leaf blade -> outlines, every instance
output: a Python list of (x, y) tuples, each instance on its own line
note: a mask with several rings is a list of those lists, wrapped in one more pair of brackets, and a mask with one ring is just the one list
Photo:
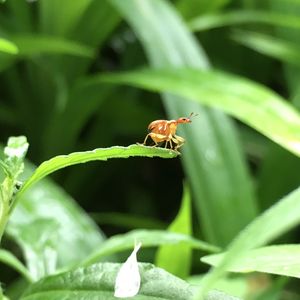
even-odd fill
[[(256, 249), (250, 251), (246, 253), (237, 259), (234, 263), (227, 271), (234, 272), (242, 273), (257, 272), (261, 272), (273, 274), (293, 277), (300, 278), (300, 269), (299, 264), (295, 263), (300, 260), (300, 246), (296, 244), (292, 245), (274, 245)], [(225, 254), (219, 254), (215, 255), (211, 255), (202, 257), (201, 261), (211, 265), (216, 266), (222, 259)]]
[(252, 127), (282, 146), (299, 156), (300, 154), (300, 117), (298, 112), (282, 98), (274, 92), (263, 86), (241, 77), (216, 71), (202, 71), (194, 69), (177, 69), (145, 70), (113, 75), (103, 75), (102, 80), (100, 75), (99, 79), (103, 81), (128, 84), (144, 88), (155, 91), (166, 91), (183, 96), (206, 105), (221, 109), (239, 119)]
[(132, 249), (132, 245), (137, 241), (142, 243), (143, 248), (149, 247), (153, 247), (166, 244), (173, 245), (184, 243), (192, 247), (197, 249), (201, 249), (205, 251), (210, 251), (214, 252), (219, 250), (219, 248), (197, 239), (187, 235), (159, 230), (134, 230), (124, 234), (116, 235), (106, 240), (98, 249), (98, 250), (84, 261), (82, 265), (88, 265), (95, 262), (99, 261), (102, 257), (113, 254), (117, 252)]
[[(192, 248), (188, 245), (165, 245), (160, 247), (157, 251), (155, 261), (157, 266), (164, 269), (169, 272), (181, 278), (186, 278), (189, 274), (191, 265), (192, 253)], [(191, 197), (190, 192), (186, 184), (185, 186), (182, 200), (181, 206), (176, 217), (170, 225), (167, 230), (171, 232), (180, 233), (192, 236), (191, 211)]]
[(177, 156), (179, 153), (169, 149), (148, 147), (141, 145), (131, 145), (127, 147), (116, 146), (108, 148), (98, 148), (91, 151), (77, 152), (72, 153), (68, 155), (63, 155), (57, 156), (49, 160), (42, 163), (35, 171), (30, 178), (27, 179), (20, 190), (17, 195), (18, 198), (21, 197), (28, 188), (35, 183), (51, 173), (58, 170), (75, 164), (84, 163), (95, 160), (105, 160), (113, 158), (127, 158), (131, 156), (139, 156), (152, 157), (157, 156), (163, 158), (172, 158)]

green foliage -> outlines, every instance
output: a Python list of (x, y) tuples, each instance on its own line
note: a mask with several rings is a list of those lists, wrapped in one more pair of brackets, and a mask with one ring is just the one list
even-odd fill
[(299, 135), (300, 129), (300, 115), (295, 109), (284, 101), (280, 96), (261, 86), (241, 78), (235, 77), (231, 75), (213, 71), (200, 71), (192, 69), (181, 69), (145, 70), (129, 73), (114, 75), (102, 75), (103, 81), (111, 82), (126, 83), (147, 88), (151, 90), (169, 92), (215, 107), (219, 108), (231, 114), (259, 131), (281, 145), (299, 156), (300, 152), (299, 143), (300, 139)]
[[(299, 245), (275, 245), (271, 246), (255, 249), (246, 253), (238, 258), (234, 263), (227, 271), (246, 273), (251, 272), (262, 272), (293, 277), (300, 278), (299, 271), (299, 265), (295, 264), (295, 261), (298, 261), (300, 256)], [(215, 266), (219, 264), (225, 254), (218, 254), (216, 255), (206, 256), (201, 258), (201, 261)]]
[[(54, 276), (47, 277), (38, 282), (33, 285), (25, 292), (21, 298), (25, 300), (38, 299), (79, 299), (87, 298), (88, 299), (103, 299), (112, 300), (116, 298), (113, 296), (114, 284), (116, 274), (120, 267), (120, 264), (112, 263), (102, 263), (93, 265), (89, 267), (76, 269), (70, 272), (64, 273)], [(170, 300), (186, 300), (193, 299), (193, 295), (195, 290), (192, 286), (161, 269), (157, 268), (150, 264), (139, 264), (139, 267), (143, 284), (138, 296), (136, 296), (132, 299), (143, 300), (157, 300), (161, 299)], [(226, 300), (238, 300), (237, 298), (231, 297), (217, 291), (213, 291), (204, 299), (211, 300), (215, 299)]]
[(10, 252), (6, 250), (1, 249), (0, 252), (0, 261), (12, 267), (13, 268), (26, 278), (29, 282), (33, 281), (30, 274), (25, 266)]
[[(104, 0), (40, 0), (36, 1), (0, 0), (0, 125), (1, 143), (6, 146), (0, 154), (0, 269), (0, 299), (113, 299), (115, 279), (120, 266), (138, 241), (142, 244), (138, 257), (142, 280), (140, 292), (132, 299), (235, 299), (234, 295), (246, 300), (299, 299), (299, 251), (297, 229), (299, 224), (300, 126), (299, 50), (300, 0), (231, 0)], [(152, 120), (187, 118), (192, 112), (199, 115), (192, 117), (192, 124), (179, 124), (176, 134), (186, 139), (180, 153), (159, 147), (140, 145), (147, 133), (147, 126)], [(193, 285), (174, 276), (193, 279)], [(182, 181), (191, 189), (182, 191)], [(24, 161), (29, 140), (28, 161)], [(212, 266), (209, 272), (204, 262)]]
[[(190, 245), (177, 245), (175, 246), (161, 246), (158, 250), (156, 256), (156, 260), (155, 264), (160, 267), (182, 278), (186, 278), (190, 272), (192, 253)], [(170, 225), (167, 230), (171, 232), (175, 232), (193, 236), (192, 235), (191, 212), (191, 197), (190, 192), (186, 184), (185, 186), (180, 209), (176, 217)]]
[(110, 238), (103, 242), (99, 249), (84, 261), (84, 266), (101, 260), (105, 256), (113, 254), (117, 252), (131, 249), (136, 241), (142, 242), (143, 248), (147, 247), (151, 247), (163, 245), (183, 245), (202, 250), (210, 252), (217, 252), (219, 249), (216, 247), (202, 241), (196, 239), (184, 234), (177, 233), (165, 231), (155, 230), (135, 230), (122, 235), (116, 235)]
[[(194, 119), (194, 125), (189, 128), (181, 128), (180, 132), (188, 141), (183, 152), (183, 165), (188, 177), (195, 196), (195, 202), (197, 214), (203, 228), (203, 233), (210, 243), (222, 246), (227, 245), (232, 238), (256, 215), (256, 201), (252, 191), (242, 154), (240, 150), (235, 130), (228, 117), (219, 111), (209, 110), (184, 98), (165, 93), (162, 99), (169, 117), (175, 119), (181, 116), (188, 115), (192, 112), (197, 112), (200, 116)], [(200, 45), (171, 5), (166, 1), (121, 1), (113, 0), (111, 1), (133, 28), (142, 44), (152, 67), (159, 68), (174, 68), (188, 66), (203, 70), (208, 69), (210, 64), (207, 56)], [(240, 218), (232, 218), (233, 210)], [(232, 220), (230, 222), (220, 222), (223, 218)], [(205, 5), (209, 6), (211, 2), (207, 1)], [(138, 14), (133, 14), (132, 11), (138, 11)], [(203, 127), (206, 130), (198, 130)], [(203, 154), (194, 155), (199, 152)], [(224, 204), (220, 208), (220, 203)]]

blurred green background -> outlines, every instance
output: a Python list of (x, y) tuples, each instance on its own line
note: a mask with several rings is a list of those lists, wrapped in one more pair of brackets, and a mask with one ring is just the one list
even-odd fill
[[(181, 157), (172, 160), (139, 158), (76, 165), (55, 173), (52, 179), (70, 195), (95, 221), (107, 236), (137, 228), (159, 229), (166, 228), (178, 213), (183, 195), (184, 180), (191, 190), (193, 231), (195, 236), (223, 248), (256, 216), (299, 185), (300, 163), (298, 158), (251, 128), (217, 110), (209, 109), (190, 101), (183, 101), (170, 94), (161, 95), (130, 87), (102, 83), (93, 79), (97, 74), (132, 70), (144, 67), (170, 67), (187, 66), (203, 70), (216, 69), (239, 75), (266, 86), (284, 97), (295, 107), (299, 108), (300, 94), (299, 84), (300, 48), (300, 0), (200, 0), (154, 1), (138, 0), (39, 0), (35, 1), (7, 0), (0, 4), (0, 139), (3, 145), (9, 136), (26, 135), (31, 147), (27, 157), (35, 166), (56, 155), (116, 145), (126, 146), (144, 140), (149, 122), (158, 119), (170, 119), (187, 116), (192, 112), (199, 114), (191, 124), (183, 125), (178, 131), (186, 140)], [(299, 287), (291, 281), (287, 289), (287, 299), (299, 291)], [(298, 242), (298, 232), (294, 231), (281, 239), (290, 242)], [(195, 259), (192, 270), (198, 272), (207, 269)], [(8, 239), (4, 241), (8, 247), (15, 248), (14, 244)], [(2, 282), (11, 283), (0, 274)]]

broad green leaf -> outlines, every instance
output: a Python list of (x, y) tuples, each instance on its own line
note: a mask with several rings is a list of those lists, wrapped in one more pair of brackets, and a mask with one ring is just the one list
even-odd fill
[(286, 232), (300, 223), (300, 217), (299, 213), (300, 207), (300, 188), (291, 193), (275, 204), (251, 222), (237, 237), (229, 246), (227, 252), (216, 267), (203, 279), (200, 291), (196, 299), (202, 299), (204, 294), (207, 292), (218, 279), (225, 275), (226, 271), (234, 265), (236, 261), (248, 251), (266, 244)]
[(18, 54), (19, 50), (16, 44), (15, 44), (11, 41), (1, 38), (0, 39), (0, 52), (2, 52), (10, 54)]
[(218, 13), (208, 14), (192, 19), (189, 23), (190, 28), (194, 31), (202, 31), (220, 27), (235, 25), (251, 23), (259, 23), (271, 25), (275, 25), (289, 28), (300, 29), (300, 22), (299, 18), (289, 15), (277, 13), (273, 13), (268, 11), (242, 10), (237, 11), (219, 12)]
[(157, 148), (140, 145), (131, 145), (127, 147), (116, 146), (108, 148), (98, 148), (91, 151), (77, 152), (72, 153), (68, 155), (60, 155), (42, 163), (28, 179), (24, 183), (17, 195), (17, 198), (21, 197), (28, 188), (46, 176), (58, 170), (72, 165), (94, 161), (100, 160), (105, 161), (112, 158), (127, 158), (132, 156), (151, 157), (172, 158), (176, 157), (179, 153), (175, 151), (169, 149), (161, 148)]
[(284, 62), (288, 63), (293, 64), (299, 67), (300, 65), (300, 46), (292, 42), (276, 38), (269, 35), (254, 32), (240, 31), (236, 31), (233, 35), (233, 39), (241, 44), (261, 53), (278, 59)]
[[(114, 293), (114, 285), (117, 273), (121, 265), (112, 263), (100, 263), (85, 268), (81, 268), (68, 272), (44, 278), (27, 289), (20, 300), (44, 300), (65, 299), (76, 300), (87, 299), (91, 300), (95, 299), (115, 300)], [(131, 298), (137, 300), (188, 300), (193, 299), (193, 295), (195, 290), (193, 286), (159, 268), (157, 268), (150, 264), (140, 263), (139, 268), (141, 276), (141, 288), (137, 296)], [(217, 291), (212, 291), (204, 300), (238, 300), (238, 299)]]
[(13, 268), (21, 274), (24, 278), (30, 282), (33, 281), (33, 280), (29, 272), (24, 265), (20, 262), (18, 258), (16, 257), (10, 252), (6, 250), (2, 249), (0, 249), (0, 260), (1, 262), (6, 264)]
[(12, 36), (11, 39), (18, 48), (19, 50), (18, 54), (21, 56), (31, 56), (41, 54), (65, 54), (86, 57), (93, 57), (94, 53), (93, 49), (77, 42), (57, 37), (42, 35), (31, 35), (28, 34), (24, 35)]
[[(65, 267), (78, 262), (84, 259), (98, 248), (104, 240), (104, 236), (96, 225), (71, 197), (67, 193), (51, 180), (47, 178), (42, 180), (25, 193), (20, 199), (11, 216), (5, 232), (16, 241), (24, 251), (27, 265), (31, 265), (32, 269), (49, 272), (45, 268), (48, 263), (54, 265), (55, 261), (55, 254), (57, 257), (57, 264), (55, 270)], [(34, 168), (26, 163), (25, 174), (27, 178)], [(51, 253), (43, 253), (42, 244), (49, 245)], [(43, 256), (52, 255), (52, 261), (43, 263)], [(30, 245), (31, 232), (36, 237)], [(38, 233), (42, 228), (46, 230), (44, 231), (39, 238)], [(27, 255), (26, 253), (32, 253), (32, 256)], [(53, 231), (57, 225), (57, 231)]]
[(35, 281), (47, 275), (54, 273), (57, 269), (58, 253), (57, 249), (58, 247), (58, 234), (59, 226), (58, 222), (52, 219), (41, 218), (33, 221), (22, 226), (16, 223), (11, 223), (9, 230), (9, 234), (19, 244), (23, 251), (27, 267), (31, 277)]
[[(191, 264), (192, 254), (192, 250), (190, 245), (167, 245), (161, 246), (158, 250), (156, 254), (156, 265), (181, 278), (185, 278), (189, 275)], [(177, 216), (167, 229), (170, 232), (181, 233), (187, 235), (192, 235), (191, 212), (191, 197), (190, 192), (186, 184), (184, 187), (184, 192), (180, 209)]]
[[(165, 93), (162, 98), (169, 118), (173, 119), (195, 112), (199, 113), (199, 117), (194, 119), (193, 126), (183, 126), (179, 129), (178, 133), (186, 138), (187, 142), (183, 150), (182, 161), (193, 191), (195, 198), (196, 213), (201, 223), (201, 228), (206, 239), (213, 244), (226, 245), (256, 214), (255, 200), (244, 161), (233, 124), (222, 112), (205, 108), (196, 103)], [(209, 68), (209, 63), (206, 55), (195, 37), (191, 34), (183, 21), (168, 1), (158, 0), (134, 0), (126, 1), (110, 0), (136, 33), (144, 48), (151, 65), (156, 68), (169, 67), (192, 66), (203, 70)], [(232, 218), (233, 212), (242, 218)], [(221, 222), (224, 218), (231, 222)]]
[[(51, 253), (44, 253), (42, 244), (51, 246), (58, 253), (52, 253), (53, 255), (57, 255), (57, 269), (77, 263), (89, 255), (100, 245), (104, 238), (103, 234), (92, 220), (76, 203), (71, 197), (49, 179), (43, 179), (20, 198), (19, 202), (9, 219), (8, 225), (5, 232), (18, 243), (23, 251), (27, 265), (31, 265), (31, 269), (42, 270), (48, 272), (45, 268), (48, 264), (53, 263), (54, 259), (50, 262), (43, 262), (43, 257)], [(20, 180), (30, 177), (34, 169), (31, 164), (26, 163), (25, 168)], [(46, 230), (39, 235), (38, 230)], [(29, 240), (35, 236), (31, 244)], [(32, 253), (31, 256), (25, 253)], [(53, 232), (55, 228), (57, 228), (56, 232)], [(53, 230), (51, 235), (51, 226)], [(77, 234), (70, 234), (72, 232)], [(57, 233), (57, 240), (55, 237)]]
[(156, 91), (170, 92), (177, 95), (183, 96), (203, 104), (221, 109), (249, 125), (282, 146), (299, 156), (300, 154), (300, 114), (280, 96), (269, 89), (261, 85), (244, 78), (227, 73), (216, 71), (203, 71), (192, 69), (173, 68), (175, 69), (169, 69), (153, 70), (149, 69), (112, 75), (100, 75), (99, 80), (104, 81), (118, 83), (124, 83)]
[(160, 230), (134, 230), (130, 232), (125, 234), (116, 235), (108, 239), (99, 247), (98, 247), (97, 251), (90, 256), (86, 260), (83, 264), (86, 265), (99, 261), (104, 257), (121, 251), (132, 249), (133, 245), (137, 242), (141, 242), (143, 247), (153, 247), (163, 245), (177, 245), (184, 244), (196, 249), (200, 249), (206, 251), (213, 252), (217, 252), (219, 249), (216, 247), (187, 235), (171, 232)]
[[(243, 273), (254, 272), (261, 272), (273, 274), (293, 277), (300, 278), (300, 267), (298, 263), (296, 263), (300, 261), (300, 245), (276, 245), (272, 246), (269, 246), (252, 250), (243, 254), (242, 256), (238, 257), (235, 261), (226, 271)], [(214, 266), (218, 265), (226, 254), (220, 253), (222, 254), (211, 255), (202, 257), (201, 261)]]

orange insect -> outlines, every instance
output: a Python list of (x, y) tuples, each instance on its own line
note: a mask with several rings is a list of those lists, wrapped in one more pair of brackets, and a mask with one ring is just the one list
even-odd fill
[[(153, 140), (155, 144), (154, 147), (160, 143), (165, 141), (165, 147), (166, 149), (169, 143), (170, 148), (176, 151), (178, 149), (185, 143), (185, 139), (177, 135), (176, 134), (177, 126), (180, 124), (191, 123), (191, 116), (195, 116), (192, 112), (189, 117), (182, 117), (175, 120), (156, 120), (152, 122), (148, 125), (148, 130), (149, 132), (145, 138), (143, 144), (146, 145), (146, 142), (149, 137)], [(173, 148), (173, 144), (175, 144), (174, 146)]]

